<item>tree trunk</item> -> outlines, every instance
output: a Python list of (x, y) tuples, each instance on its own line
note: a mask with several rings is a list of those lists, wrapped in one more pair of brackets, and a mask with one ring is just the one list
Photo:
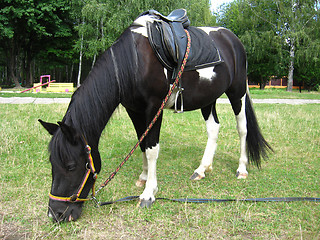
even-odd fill
[(80, 49), (79, 64), (78, 78), (77, 81), (77, 87), (80, 87), (81, 83), (80, 85), (81, 73), (82, 64), (83, 50), (83, 40), (84, 38), (82, 33), (81, 38), (81, 45)]
[(9, 59), (8, 63), (8, 67), (9, 79), (14, 83), (16, 88), (21, 88), (21, 85), (20, 85), (16, 70), (17, 66), (16, 61), (17, 63), (16, 58), (17, 56), (12, 52), (8, 58)]
[(288, 77), (287, 87), (287, 91), (290, 92), (292, 91), (293, 85), (294, 68), (294, 64), (295, 50), (294, 42), (291, 38), (290, 49), (290, 61)]
[(24, 65), (25, 63), (24, 67), (24, 71), (26, 79), (26, 87), (31, 87), (33, 85), (33, 81), (32, 66), (32, 60), (29, 54), (27, 52), (27, 56), (25, 58)]
[(96, 61), (96, 55), (97, 57), (96, 53), (93, 58), (91, 69), (93, 68)]
[(19, 49), (16, 39), (12, 38), (4, 48), (7, 60), (8, 78), (8, 85), (10, 85), (13, 83), (14, 83), (16, 88), (21, 88), (21, 84), (20, 86), (18, 75), (17, 72), (18, 66), (17, 61), (18, 63)]
[(73, 75), (74, 67), (74, 63), (72, 63), (70, 73), (69, 81), (73, 83)]

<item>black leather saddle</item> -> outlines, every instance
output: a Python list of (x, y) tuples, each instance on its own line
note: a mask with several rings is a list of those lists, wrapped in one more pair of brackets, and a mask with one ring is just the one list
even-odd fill
[(188, 30), (191, 36), (191, 48), (187, 64), (186, 63), (185, 71), (193, 70), (216, 65), (222, 62), (219, 51), (215, 46), (214, 41), (205, 32), (200, 29), (190, 26), (190, 22), (185, 9), (178, 9), (171, 12), (167, 17), (154, 10), (150, 10), (143, 13), (139, 16), (146, 15), (151, 15), (155, 20), (147, 23), (147, 29), (149, 42), (157, 57), (164, 67), (172, 71), (172, 79), (175, 79), (181, 67), (184, 56), (186, 51), (188, 38), (184, 29)]
[[(185, 9), (178, 9), (173, 11), (167, 16), (162, 15), (162, 14), (154, 10), (147, 11), (140, 15), (150, 15), (154, 16), (157, 20), (153, 22), (150, 22), (147, 24), (148, 38), (152, 47), (160, 61), (163, 63), (163, 58), (167, 58), (171, 65), (166, 67), (173, 70), (173, 74), (172, 78), (175, 79), (180, 68), (186, 51), (188, 38), (184, 29), (189, 27), (190, 23), (187, 13)], [(160, 42), (159, 42), (155, 39), (160, 39)]]

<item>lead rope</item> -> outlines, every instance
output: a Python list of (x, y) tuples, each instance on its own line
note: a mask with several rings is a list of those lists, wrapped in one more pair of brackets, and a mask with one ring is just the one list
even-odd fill
[(96, 203), (98, 207), (99, 205), (100, 207), (100, 203), (96, 198), (97, 194), (112, 180), (119, 171), (121, 168), (128, 160), (132, 155), (137, 148), (149, 132), (155, 123), (158, 119), (171, 95), (172, 95), (173, 91), (177, 86), (180, 80), (182, 75), (189, 55), (191, 44), (191, 38), (189, 33), (185, 28), (185, 31), (187, 35), (187, 39), (188, 39), (186, 51), (181, 67), (174, 82), (169, 90), (169, 91), (162, 103), (158, 111), (153, 119), (150, 123), (146, 130), (140, 138), (136, 144), (131, 150), (125, 158), (119, 165), (116, 169), (106, 180), (95, 193), (93, 191), (92, 198)]
[[(156, 198), (156, 200), (161, 200), (174, 202), (191, 203), (203, 203), (218, 202), (216, 203), (225, 202), (277, 202), (299, 202), (303, 201), (308, 202), (320, 202), (320, 198), (310, 197), (282, 197), (262, 198), (258, 198), (236, 199), (215, 199), (193, 198), (181, 198), (177, 199), (163, 198), (159, 197), (161, 198)], [(113, 201), (99, 203), (99, 207), (100, 206), (108, 205), (120, 202), (127, 202), (135, 200), (139, 198), (139, 196), (128, 196), (123, 198)]]

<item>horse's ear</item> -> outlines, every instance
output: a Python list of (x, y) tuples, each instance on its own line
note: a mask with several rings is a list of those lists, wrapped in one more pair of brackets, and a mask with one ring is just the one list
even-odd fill
[(69, 142), (74, 145), (77, 143), (77, 134), (75, 129), (70, 126), (69, 126), (63, 122), (58, 122), (59, 125), (62, 132)]
[(48, 134), (54, 135), (54, 133), (58, 130), (59, 126), (59, 125), (47, 122), (45, 122), (40, 119), (37, 120), (41, 123), (41, 125), (50, 133)]

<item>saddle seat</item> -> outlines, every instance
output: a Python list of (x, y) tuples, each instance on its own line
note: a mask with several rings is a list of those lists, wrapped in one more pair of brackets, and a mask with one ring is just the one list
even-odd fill
[(191, 24), (187, 15), (187, 11), (184, 9), (177, 9), (175, 10), (174, 10), (167, 16), (162, 15), (162, 14), (155, 10), (150, 10), (144, 13), (147, 14), (154, 15), (167, 22), (178, 22), (182, 24), (184, 28), (186, 28)]

